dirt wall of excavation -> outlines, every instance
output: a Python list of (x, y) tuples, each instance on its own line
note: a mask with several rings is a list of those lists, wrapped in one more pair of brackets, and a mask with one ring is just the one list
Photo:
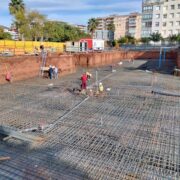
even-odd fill
[[(12, 73), (13, 77), (13, 81), (17, 81), (32, 78), (38, 76), (40, 72), (40, 67), (42, 63), (42, 61), (40, 57), (34, 56), (18, 56), (14, 57), (1, 57), (0, 60), (0, 83), (2, 84), (6, 82), (5, 77), (8, 71), (9, 72), (10, 71)], [(46, 66), (52, 65), (57, 66), (60, 70), (60, 75), (64, 75), (72, 73), (76, 71), (75, 63), (73, 61), (73, 56), (69, 55), (63, 55), (59, 56), (57, 55), (47, 57)]]
[[(75, 54), (74, 57), (75, 64), (84, 67), (97, 67), (105, 65), (107, 65), (119, 62), (120, 61), (134, 59), (159, 59), (160, 53), (159, 55), (159, 51), (115, 51), (111, 52), (98, 53), (80, 54)], [(175, 60), (177, 55), (178, 54), (174, 51), (173, 51), (166, 53), (166, 58), (169, 59)]]
[[(106, 65), (110, 65), (116, 63), (120, 61), (132, 59), (158, 59), (159, 57), (159, 52), (157, 51), (110, 51), (112, 52), (94, 53), (82, 53), (70, 55), (52, 55), (47, 57), (46, 66), (52, 65), (57, 66), (60, 70), (60, 75), (62, 76), (68, 74), (75, 73), (77, 66), (93, 68), (91, 67), (98, 67)], [(0, 84), (4, 83), (6, 82), (5, 77), (8, 71), (11, 71), (13, 75), (13, 80), (16, 81), (22, 80), (35, 77), (39, 75), (41, 63), (42, 63), (41, 58), (37, 56), (18, 56), (14, 57), (0, 57)], [(175, 61), (177, 60), (178, 67), (180, 67), (180, 53), (177, 58), (177, 53), (174, 51), (166, 53), (166, 57), (167, 59), (171, 59)]]

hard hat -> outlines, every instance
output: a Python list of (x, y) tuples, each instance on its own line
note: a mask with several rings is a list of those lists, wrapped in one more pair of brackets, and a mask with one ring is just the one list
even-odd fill
[(100, 85), (102, 85), (101, 81), (99, 84)]

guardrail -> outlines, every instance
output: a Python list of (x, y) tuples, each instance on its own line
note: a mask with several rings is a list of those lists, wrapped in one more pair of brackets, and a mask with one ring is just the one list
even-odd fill
[(171, 45), (163, 45), (159, 46), (155, 45), (157, 46), (151, 45), (122, 45), (120, 46), (122, 49), (131, 50), (137, 51), (135, 50), (142, 51), (146, 51), (151, 50), (149, 51), (155, 50), (159, 50), (163, 47), (164, 48), (169, 48), (169, 50), (176, 49), (178, 48), (178, 45), (173, 46)]

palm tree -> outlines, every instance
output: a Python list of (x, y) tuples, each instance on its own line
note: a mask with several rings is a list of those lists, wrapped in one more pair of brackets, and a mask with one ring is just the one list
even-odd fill
[(95, 31), (96, 30), (99, 23), (95, 18), (91, 18), (90, 20), (89, 18), (88, 25), (88, 29), (91, 34), (91, 35), (93, 39), (93, 35)]
[(11, 0), (11, 2), (9, 4), (9, 10), (11, 15), (16, 15), (16, 13), (20, 12), (24, 12), (25, 8), (25, 4), (24, 4), (23, 0)]

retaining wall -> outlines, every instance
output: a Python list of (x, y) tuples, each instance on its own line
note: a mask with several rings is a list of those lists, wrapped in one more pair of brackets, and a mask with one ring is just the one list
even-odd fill
[[(26, 79), (38, 76), (39, 74), (40, 69), (41, 61), (40, 57), (34, 56), (15, 56), (17, 57), (12, 57), (0, 58), (0, 84), (4, 83), (6, 82), (5, 78), (7, 71), (11, 71), (13, 75), (13, 81), (23, 80)], [(56, 56), (51, 56), (47, 58), (47, 61), (46, 66), (53, 65), (57, 66), (60, 70), (60, 75), (64, 75), (72, 73), (74, 73), (76, 70), (75, 64), (73, 60), (73, 56), (69, 55), (60, 55), (62, 56), (54, 55)]]
[[(159, 52), (157, 51), (135, 51), (115, 51), (113, 52), (96, 53), (82, 54), (75, 54), (74, 56), (74, 60), (76, 64), (77, 65), (85, 67), (96, 67), (115, 63), (123, 60), (136, 59), (159, 59)], [(166, 58), (175, 60), (177, 55), (178, 54), (174, 51), (172, 51), (167, 53), (166, 54)]]
[[(46, 66), (53, 65), (57, 66), (61, 71), (60, 74), (61, 75), (69, 74), (75, 72), (77, 66), (86, 67), (97, 67), (106, 65), (110, 65), (116, 63), (120, 61), (131, 59), (159, 59), (159, 52), (154, 51), (152, 52), (147, 51), (143, 52), (133, 51), (112, 51), (110, 52), (81, 54), (65, 55), (50, 55), (48, 56)], [(41, 59), (40, 57), (32, 56), (18, 56), (14, 57), (0, 57), (0, 82), (1, 84), (6, 82), (5, 80), (5, 76), (7, 72), (7, 70), (12, 72), (14, 78), (13, 79), (14, 81), (28, 79), (39, 75), (39, 71), (41, 63)], [(166, 57), (169, 59), (177, 60), (178, 67), (180, 67), (180, 61), (179, 54), (177, 59), (177, 53), (172, 51), (167, 53)]]

